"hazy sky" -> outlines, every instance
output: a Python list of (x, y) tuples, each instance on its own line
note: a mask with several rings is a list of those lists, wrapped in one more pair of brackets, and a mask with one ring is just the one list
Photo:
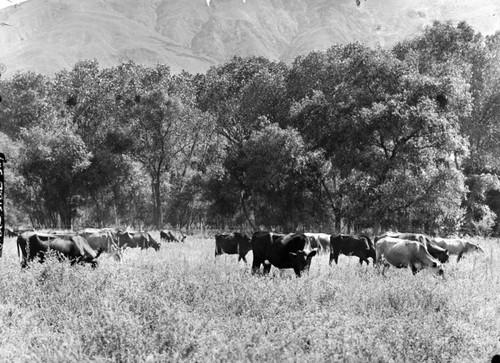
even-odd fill
[(20, 3), (25, 1), (27, 0), (0, 0), (0, 9), (3, 8), (13, 5), (17, 4), (15, 3)]

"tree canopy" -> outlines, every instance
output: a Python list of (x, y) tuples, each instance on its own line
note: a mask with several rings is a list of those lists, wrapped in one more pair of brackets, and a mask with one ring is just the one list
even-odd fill
[(11, 154), (8, 169), (6, 197), (12, 217), (6, 216), (10, 224), (32, 223), (38, 226), (57, 226), (126, 224), (155, 226), (176, 225), (188, 228), (194, 224), (256, 228), (262, 226), (290, 231), (302, 228), (342, 231), (396, 228), (442, 234), (462, 232), (486, 234), (499, 231), (495, 216), (500, 212), (499, 172), (500, 148), (500, 34), (484, 37), (465, 23), (434, 23), (420, 35), (395, 45), (392, 49), (371, 48), (358, 43), (339, 45), (297, 57), (290, 65), (258, 57), (235, 57), (203, 74), (172, 74), (166, 65), (146, 66), (128, 62), (102, 70), (96, 60), (82, 61), (52, 77), (26, 72), (0, 82), (3, 99), (0, 109), (0, 150)]

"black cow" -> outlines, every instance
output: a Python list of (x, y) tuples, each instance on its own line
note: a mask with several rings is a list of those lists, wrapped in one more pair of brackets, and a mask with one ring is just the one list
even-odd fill
[(167, 230), (161, 230), (160, 233), (160, 240), (162, 240), (168, 242), (184, 242), (185, 238), (186, 240), (186, 235), (181, 235), (181, 240), (178, 239), (171, 231)]
[(279, 269), (292, 268), (299, 278), (303, 270), (309, 270), (312, 258), (316, 255), (316, 248), (309, 253), (303, 250), (308, 243), (308, 238), (303, 234), (287, 234), (289, 235), (275, 234), (270, 232), (258, 231), (253, 234), (252, 239), (253, 254), (254, 256), (252, 267), (252, 274), (260, 269), (262, 263), (264, 266), (264, 274), (269, 273), (272, 264)]
[(150, 247), (154, 248), (158, 252), (160, 248), (160, 243), (155, 240), (149, 233), (145, 232), (138, 232), (122, 231), (117, 232), (118, 240), (118, 246), (121, 248), (126, 248), (128, 247), (133, 248), (137, 248), (146, 249)]
[(357, 237), (348, 235), (344, 235), (330, 236), (330, 255), (329, 264), (331, 265), (333, 259), (337, 265), (338, 263), (338, 258), (341, 253), (347, 256), (351, 256), (353, 255), (359, 257), (359, 261), (361, 265), (364, 260), (368, 266), (369, 262), (368, 257), (375, 261), (376, 259), (376, 254), (374, 245), (370, 238), (366, 236)]
[(75, 235), (66, 235), (40, 234), (33, 232), (27, 232), (18, 236), (17, 243), (18, 255), (21, 259), (22, 254), (21, 267), (26, 267), (28, 263), (38, 257), (40, 262), (44, 262), (46, 253), (50, 250), (55, 251), (60, 260), (69, 259), (71, 264), (80, 263), (90, 263), (92, 267), (96, 267), (98, 258), (102, 250), (95, 251), (83, 237)]
[(247, 262), (245, 257), (248, 252), (252, 249), (252, 245), (250, 237), (243, 233), (236, 232), (229, 234), (219, 234), (215, 236), (215, 257), (224, 254), (238, 254), (238, 262), (242, 259), (245, 263)]

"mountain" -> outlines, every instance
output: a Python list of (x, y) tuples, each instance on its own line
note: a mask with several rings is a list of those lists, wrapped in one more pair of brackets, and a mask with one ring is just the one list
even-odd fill
[(7, 66), (6, 78), (16, 71), (30, 70), (46, 74), (52, 74), (64, 68), (70, 68), (79, 60), (96, 58), (102, 67), (110, 67), (128, 59), (150, 65), (158, 62), (168, 64), (175, 73), (184, 69), (192, 73), (204, 72), (212, 65), (223, 62), (233, 55), (260, 55), (289, 62), (297, 56), (315, 49), (325, 49), (333, 44), (359, 41), (371, 46), (379, 44), (385, 48), (407, 37), (416, 35), (434, 20), (466, 21), (483, 34), (491, 34), (500, 29), (500, 1), (495, 0), (260, 0), (29, 0), (0, 10), (0, 62)]

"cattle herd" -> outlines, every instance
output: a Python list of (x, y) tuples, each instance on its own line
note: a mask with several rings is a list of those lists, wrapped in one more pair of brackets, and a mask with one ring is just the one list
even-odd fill
[[(284, 234), (262, 231), (257, 231), (250, 237), (244, 233), (237, 232), (215, 235), (215, 257), (224, 254), (238, 254), (238, 261), (242, 260), (246, 263), (246, 256), (249, 251), (253, 251), (252, 273), (257, 273), (262, 265), (264, 274), (268, 274), (272, 265), (280, 269), (293, 269), (296, 275), (300, 276), (302, 272), (309, 270), (312, 259), (317, 253), (329, 252), (329, 264), (338, 264), (339, 254), (359, 257), (359, 264), (369, 264), (369, 258), (377, 266), (383, 266), (382, 275), (390, 265), (400, 269), (410, 267), (414, 274), (423, 269), (428, 269), (439, 275), (443, 275), (443, 264), (449, 261), (450, 255), (456, 255), (458, 263), (465, 253), (476, 251), (484, 252), (478, 244), (459, 239), (434, 238), (423, 234), (390, 232), (385, 233), (372, 239), (367, 236), (333, 235), (322, 233), (298, 233)], [(77, 233), (57, 232), (43, 232), (27, 231), (17, 236), (17, 248), (22, 267), (26, 267), (28, 263), (36, 259), (43, 263), (47, 252), (53, 251), (59, 259), (68, 259), (73, 263), (88, 263), (95, 268), (99, 256), (104, 252), (118, 261), (122, 260), (123, 250), (127, 248), (154, 248), (157, 252), (162, 245), (147, 232), (131, 231), (112, 228), (96, 229), (87, 228)], [(184, 242), (186, 235), (177, 236), (172, 231), (162, 230), (159, 237), (162, 242)], [(7, 235), (16, 236), (15, 232), (8, 229)]]
[[(36, 259), (43, 263), (48, 252), (53, 251), (60, 260), (68, 259), (72, 264), (79, 263), (88, 263), (95, 268), (97, 265), (97, 258), (104, 252), (118, 261), (122, 261), (123, 250), (127, 248), (137, 248), (146, 249), (151, 247), (158, 251), (162, 245), (147, 232), (132, 231), (110, 228), (97, 229), (87, 228), (77, 233), (67, 232), (48, 232), (28, 231), (18, 235), (13, 231), (9, 229), (7, 236), (12, 237), (17, 236), (17, 247), (18, 255), (21, 260), (21, 266), (26, 267), (28, 263)], [(160, 237), (162, 241), (171, 242), (178, 242), (183, 241), (187, 237), (183, 235), (179, 239), (170, 231), (160, 231)]]
[(215, 236), (215, 256), (223, 254), (238, 254), (238, 260), (246, 261), (245, 257), (249, 250), (253, 250), (252, 274), (259, 271), (262, 264), (264, 274), (268, 273), (272, 265), (280, 269), (292, 268), (298, 277), (304, 271), (309, 270), (312, 258), (319, 252), (329, 252), (330, 256), (329, 260), (330, 266), (334, 260), (337, 265), (339, 255), (357, 256), (361, 265), (364, 261), (368, 266), (370, 257), (375, 266), (383, 266), (382, 275), (390, 265), (399, 268), (411, 268), (413, 275), (423, 269), (428, 269), (441, 276), (443, 272), (442, 264), (447, 263), (451, 255), (456, 255), (458, 263), (464, 254), (475, 251), (484, 252), (478, 244), (459, 239), (434, 238), (423, 234), (388, 232), (376, 237), (373, 242), (368, 236), (332, 235), (321, 233), (305, 233), (283, 234), (261, 231), (256, 231), (251, 238), (244, 234), (237, 232), (229, 234), (219, 234)]

